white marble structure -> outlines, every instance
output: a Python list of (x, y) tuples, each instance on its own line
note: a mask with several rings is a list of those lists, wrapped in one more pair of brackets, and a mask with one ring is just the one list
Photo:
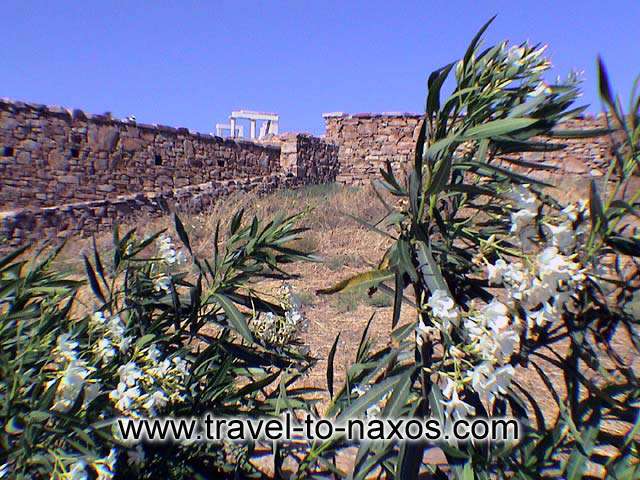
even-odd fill
[(231, 124), (227, 124), (217, 123), (215, 127), (216, 127), (216, 136), (222, 137), (225, 136), (225, 132), (228, 132), (230, 137), (237, 138), (242, 138), (244, 135), (244, 129), (242, 125), (234, 125), (235, 135), (231, 135), (231, 128), (232, 128)]
[[(244, 137), (243, 126), (237, 124), (237, 120), (248, 120), (250, 123), (250, 139), (253, 140), (257, 138), (261, 139), (270, 134), (277, 135), (279, 124), (279, 115), (274, 113), (270, 113), (242, 110), (232, 112), (229, 118), (229, 124), (216, 124), (216, 135), (221, 136), (226, 130), (232, 138)], [(259, 133), (256, 137), (256, 130), (257, 122), (261, 122)]]

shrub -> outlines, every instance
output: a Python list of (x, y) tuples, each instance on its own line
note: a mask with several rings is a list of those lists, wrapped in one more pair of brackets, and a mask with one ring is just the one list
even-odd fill
[[(25, 246), (0, 259), (0, 392), (2, 424), (0, 462), (3, 474), (12, 478), (179, 478), (212, 478), (257, 473), (248, 461), (253, 446), (228, 444), (184, 445), (176, 443), (130, 445), (120, 439), (115, 423), (117, 417), (192, 416), (210, 412), (214, 414), (275, 415), (289, 402), (305, 405), (305, 389), (291, 390), (290, 385), (310, 367), (310, 359), (288, 343), (296, 332), (289, 328), (285, 341), (277, 340), (278, 348), (253, 333), (250, 325), (265, 314), (277, 319), (295, 317), (296, 324), (304, 321), (291, 302), (290, 290), (279, 305), (257, 295), (251, 282), (260, 278), (288, 279), (280, 265), (310, 258), (308, 254), (286, 247), (304, 231), (294, 226), (300, 216), (280, 217), (265, 225), (256, 218), (242, 227), (242, 211), (232, 218), (224, 248), (217, 242), (218, 224), (212, 258), (202, 259), (190, 255), (190, 242), (177, 216), (176, 231), (184, 246), (181, 250), (164, 231), (140, 240), (133, 229), (121, 237), (116, 227), (109, 270), (102, 256), (94, 247), (93, 259), (83, 258), (93, 299), (93, 305), (77, 305), (81, 284), (50, 268), (57, 252), (25, 258)], [(190, 256), (191, 266), (184, 265)]]
[[(623, 332), (630, 336), (630, 348), (639, 349), (638, 320), (627, 307), (638, 288), (640, 241), (630, 219), (637, 217), (640, 192), (630, 183), (640, 161), (640, 98), (632, 97), (630, 114), (624, 114), (612, 95), (604, 66), (600, 63), (600, 89), (612, 128), (621, 130), (620, 136), (611, 137), (616, 151), (600, 186), (591, 181), (588, 203), (560, 204), (549, 185), (517, 171), (551, 167), (519, 160), (517, 153), (563, 148), (548, 140), (609, 133), (613, 130), (578, 132), (562, 130), (561, 123), (585, 110), (572, 106), (579, 93), (576, 75), (549, 85), (542, 78), (550, 66), (542, 46), (498, 44), (481, 50), (480, 41), (487, 24), (472, 41), (463, 58), (430, 74), (427, 101), (412, 168), (403, 179), (387, 164), (377, 185), (397, 198), (390, 203), (378, 194), (388, 213), (371, 227), (394, 241), (377, 268), (347, 279), (321, 293), (342, 293), (363, 288), (395, 291), (392, 340), (388, 347), (373, 353), (366, 329), (355, 362), (347, 373), (346, 383), (332, 398), (328, 413), (340, 419), (380, 407), (383, 416), (434, 416), (446, 425), (458, 417), (512, 415), (521, 421), (525, 437), (517, 444), (442, 444), (452, 478), (579, 478), (596, 473), (615, 478), (636, 478), (640, 471), (637, 460), (640, 396), (637, 370), (625, 363), (612, 337)], [(415, 478), (429, 470), (434, 479), (447, 477), (439, 467), (422, 465), (425, 441), (397, 445), (386, 441), (359, 445), (353, 479), (375, 474), (393, 478)], [(307, 457), (307, 468), (328, 463), (345, 443), (334, 439), (314, 446)], [(526, 367), (548, 391), (530, 392), (514, 374)], [(397, 326), (403, 304), (416, 309), (417, 322)], [(450, 73), (456, 77), (452, 93), (442, 101), (441, 91)], [(542, 399), (550, 398), (559, 414), (543, 411)], [(333, 393), (331, 360), (328, 366), (329, 391)], [(551, 381), (550, 368), (561, 374)], [(391, 225), (388, 231), (379, 230), (378, 225)], [(410, 288), (415, 302), (404, 294)]]

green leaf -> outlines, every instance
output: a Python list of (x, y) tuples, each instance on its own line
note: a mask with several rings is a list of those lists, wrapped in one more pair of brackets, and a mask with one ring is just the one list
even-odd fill
[(426, 108), (426, 112), (429, 117), (433, 117), (436, 114), (440, 107), (440, 92), (443, 85), (451, 70), (455, 63), (451, 63), (431, 73), (428, 80), (428, 91)]
[(640, 240), (626, 237), (618, 235), (610, 236), (606, 239), (607, 245), (611, 246), (621, 253), (625, 255), (636, 257), (640, 257)]
[(183, 224), (178, 215), (174, 212), (174, 222), (176, 231), (180, 239), (187, 249), (192, 256), (192, 251), (189, 239)]
[(540, 120), (539, 119), (531, 118), (507, 118), (492, 121), (470, 128), (463, 135), (463, 140), (478, 140), (486, 138), (492, 138), (498, 136), (507, 135), (516, 131), (524, 129), (531, 126)]
[(433, 195), (438, 193), (444, 189), (447, 184), (451, 171), (452, 161), (452, 157), (445, 157), (436, 163), (435, 172), (425, 192), (425, 195)]
[(362, 288), (369, 288), (377, 286), (380, 283), (394, 278), (394, 273), (389, 270), (374, 270), (362, 273), (355, 275), (340, 282), (334, 286), (326, 289), (320, 289), (315, 292), (318, 294), (331, 294), (339, 292), (346, 292), (356, 290)]
[(471, 58), (475, 51), (478, 46), (483, 34), (495, 19), (497, 15), (492, 16), (480, 29), (473, 38), (470, 43), (467, 49), (463, 58), (463, 62), (465, 65), (468, 64)]
[(0, 259), (0, 270), (4, 269), (8, 265), (15, 259), (28, 249), (32, 245), (28, 244), (15, 249)]
[(242, 219), (244, 212), (244, 208), (242, 208), (234, 214), (230, 223), (230, 229), (229, 231), (230, 235), (234, 235), (238, 230), (240, 227)]
[(247, 324), (244, 316), (230, 300), (225, 296), (215, 292), (212, 296), (213, 300), (221, 306), (225, 312), (226, 315), (229, 322), (238, 333), (246, 340), (250, 343), (253, 343), (253, 336)]
[(106, 301), (101, 289), (94, 271), (87, 257), (83, 253), (83, 258), (84, 262), (85, 270), (88, 277), (91, 289), (98, 298), (103, 304), (107, 302)]
[(333, 344), (330, 350), (327, 361), (327, 370), (326, 372), (327, 386), (329, 393), (330, 399), (333, 399), (333, 395), (334, 367), (334, 360), (339, 339), (340, 335), (340, 331), (335, 339)]
[(475, 478), (471, 459), (465, 465), (463, 469), (462, 474), (461, 480), (474, 480), (474, 477)]
[(599, 55), (597, 59), (598, 74), (599, 90), (601, 98), (607, 103), (612, 110), (615, 110), (615, 103), (609, 78), (605, 67), (602, 59)]
[(379, 402), (384, 396), (393, 391), (404, 378), (405, 374), (400, 374), (388, 377), (377, 384), (371, 386), (371, 387), (365, 394), (354, 401), (338, 415), (338, 420), (361, 417), (370, 406)]
[(590, 188), (589, 207), (591, 216), (592, 228), (597, 231), (601, 228), (606, 228), (607, 222), (606, 218), (604, 215), (604, 211), (601, 199), (600, 198), (595, 180), (591, 180)]

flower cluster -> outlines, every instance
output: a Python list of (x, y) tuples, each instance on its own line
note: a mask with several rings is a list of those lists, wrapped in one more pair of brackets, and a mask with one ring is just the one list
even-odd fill
[(58, 382), (52, 410), (65, 413), (72, 409), (79, 397), (80, 393), (84, 390), (84, 395), (81, 408), (85, 408), (100, 394), (100, 383), (96, 380), (89, 380), (88, 377), (95, 372), (95, 368), (89, 366), (85, 360), (79, 357), (78, 350), (78, 342), (74, 341), (69, 333), (59, 335), (54, 350), (55, 378), (48, 382), (48, 387)]
[[(431, 308), (432, 319), (444, 338), (449, 338), (453, 328), (457, 328), (464, 344), (458, 346), (445, 342), (447, 364), (454, 368), (441, 370), (434, 375), (441, 389), (447, 418), (457, 419), (475, 413), (475, 408), (464, 401), (460, 396), (466, 385), (470, 385), (477, 394), (489, 405), (498, 397), (505, 393), (515, 371), (509, 361), (519, 342), (519, 326), (506, 305), (496, 299), (480, 308), (472, 308), (469, 313), (461, 314), (453, 299), (443, 290), (435, 290), (426, 304)], [(432, 333), (428, 327), (418, 326), (418, 335)]]
[[(518, 350), (522, 338), (536, 335), (536, 330), (559, 320), (567, 310), (571, 310), (576, 292), (582, 287), (586, 277), (574, 251), (577, 243), (584, 234), (584, 220), (586, 216), (584, 204), (572, 204), (561, 210), (557, 216), (547, 215), (542, 222), (548, 229), (540, 249), (532, 253), (513, 258), (499, 258), (493, 263), (483, 260), (485, 251), (478, 258), (486, 264), (485, 272), (489, 285), (504, 287), (504, 293), (487, 303), (477, 304), (472, 300), (464, 312), (448, 292), (442, 289), (433, 291), (425, 303), (433, 326), (426, 326), (422, 320), (417, 328), (417, 340), (421, 344), (427, 336), (440, 342), (444, 350), (441, 365), (432, 371), (433, 379), (440, 387), (448, 418), (457, 418), (475, 413), (475, 408), (464, 400), (469, 389), (476, 393), (483, 402), (490, 406), (499, 397), (506, 394), (515, 372), (511, 363), (513, 355)], [(506, 195), (511, 204), (511, 233), (518, 233), (528, 226), (538, 221), (543, 209), (540, 201), (526, 184), (513, 187)], [(489, 244), (495, 245), (493, 237)]]
[(580, 288), (586, 278), (584, 271), (575, 260), (575, 255), (569, 256), (561, 254), (557, 246), (549, 246), (536, 255), (533, 261), (526, 265), (521, 262), (516, 262), (508, 264), (502, 259), (487, 268), (490, 283), (504, 286), (510, 298), (517, 302), (525, 310), (529, 329), (540, 327), (558, 320), (570, 303), (573, 295)]
[(279, 316), (272, 312), (268, 312), (262, 315), (256, 316), (251, 323), (252, 329), (257, 338), (268, 344), (280, 347), (290, 344), (294, 340), (301, 330), (305, 328), (306, 323), (306, 319), (302, 311), (300, 302), (289, 284), (284, 284), (281, 288), (279, 294), (281, 307), (285, 310), (284, 316)]
[[(94, 470), (98, 480), (111, 480), (115, 475), (118, 452), (116, 448), (112, 448), (107, 456), (103, 458), (99, 458), (90, 463), (93, 470)], [(87, 468), (89, 465), (85, 459), (76, 457), (68, 467), (65, 477), (71, 480), (88, 480)]]
[(185, 253), (176, 249), (172, 239), (169, 235), (164, 234), (158, 238), (158, 252), (160, 257), (164, 262), (170, 266), (177, 264), (180, 264), (186, 261)]
[(146, 349), (136, 353), (132, 359), (118, 368), (119, 381), (116, 388), (109, 393), (109, 397), (119, 411), (126, 415), (136, 417), (143, 415), (154, 416), (171, 401), (175, 402), (183, 400), (184, 381), (188, 373), (188, 366), (186, 361), (178, 356), (162, 359), (162, 352), (156, 344), (152, 344)]
[(129, 349), (132, 342), (132, 337), (126, 335), (126, 327), (120, 316), (116, 314), (107, 318), (102, 311), (97, 311), (92, 315), (89, 326), (98, 339), (94, 347), (94, 350), (97, 356), (101, 361), (103, 365), (109, 364), (116, 356), (117, 351), (124, 355)]
[(511, 232), (517, 234), (521, 232), (525, 227), (531, 224), (538, 214), (540, 204), (535, 194), (528, 189), (528, 185), (515, 185), (507, 195), (507, 199), (512, 203), (515, 210), (511, 214)]

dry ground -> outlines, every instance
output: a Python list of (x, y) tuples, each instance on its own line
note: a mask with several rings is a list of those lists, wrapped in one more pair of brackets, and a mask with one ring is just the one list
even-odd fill
[[(334, 185), (321, 185), (294, 191), (280, 191), (261, 198), (250, 194), (232, 197), (224, 201), (212, 211), (205, 214), (182, 218), (197, 253), (204, 255), (210, 252), (215, 224), (220, 218), (223, 225), (239, 207), (245, 208), (248, 215), (256, 214), (262, 218), (268, 218), (283, 210), (291, 214), (308, 209), (303, 225), (311, 229), (297, 245), (302, 249), (315, 251), (323, 261), (315, 263), (298, 263), (289, 267), (288, 271), (300, 277), (290, 281), (302, 302), (309, 325), (300, 338), (308, 347), (318, 363), (304, 380), (305, 386), (325, 388), (326, 384), (326, 359), (336, 335), (341, 334), (335, 361), (336, 386), (343, 380), (346, 369), (354, 360), (357, 344), (368, 319), (375, 313), (370, 332), (381, 346), (389, 338), (392, 300), (381, 293), (368, 297), (365, 292), (334, 295), (317, 295), (316, 291), (334, 284), (346, 277), (376, 265), (388, 245), (388, 240), (379, 234), (367, 229), (343, 213), (348, 212), (363, 219), (378, 220), (383, 214), (383, 208), (368, 188), (352, 188)], [(554, 402), (540, 378), (530, 369), (521, 369), (517, 373), (517, 378), (542, 404), (544, 412), (554, 417), (557, 413)], [(68, 245), (62, 253), (61, 262), (71, 269), (81, 273), (78, 251), (90, 251), (89, 240), (79, 240)], [(586, 184), (567, 179), (559, 192), (562, 199), (586, 198)], [(621, 336), (615, 340), (629, 365), (640, 367), (640, 357), (630, 348), (628, 339)], [(148, 233), (165, 227), (172, 231), (171, 220), (167, 218), (138, 224), (140, 233)], [(560, 371), (549, 366), (547, 374), (553, 384), (561, 385)], [(401, 322), (413, 321), (415, 315), (406, 307)], [(98, 238), (99, 245), (106, 248), (109, 243), (109, 234)], [(268, 291), (276, 288), (277, 284), (267, 284), (263, 287)], [(436, 453), (432, 458), (439, 462), (443, 458)], [(342, 464), (346, 467), (349, 461), (345, 460)]]

